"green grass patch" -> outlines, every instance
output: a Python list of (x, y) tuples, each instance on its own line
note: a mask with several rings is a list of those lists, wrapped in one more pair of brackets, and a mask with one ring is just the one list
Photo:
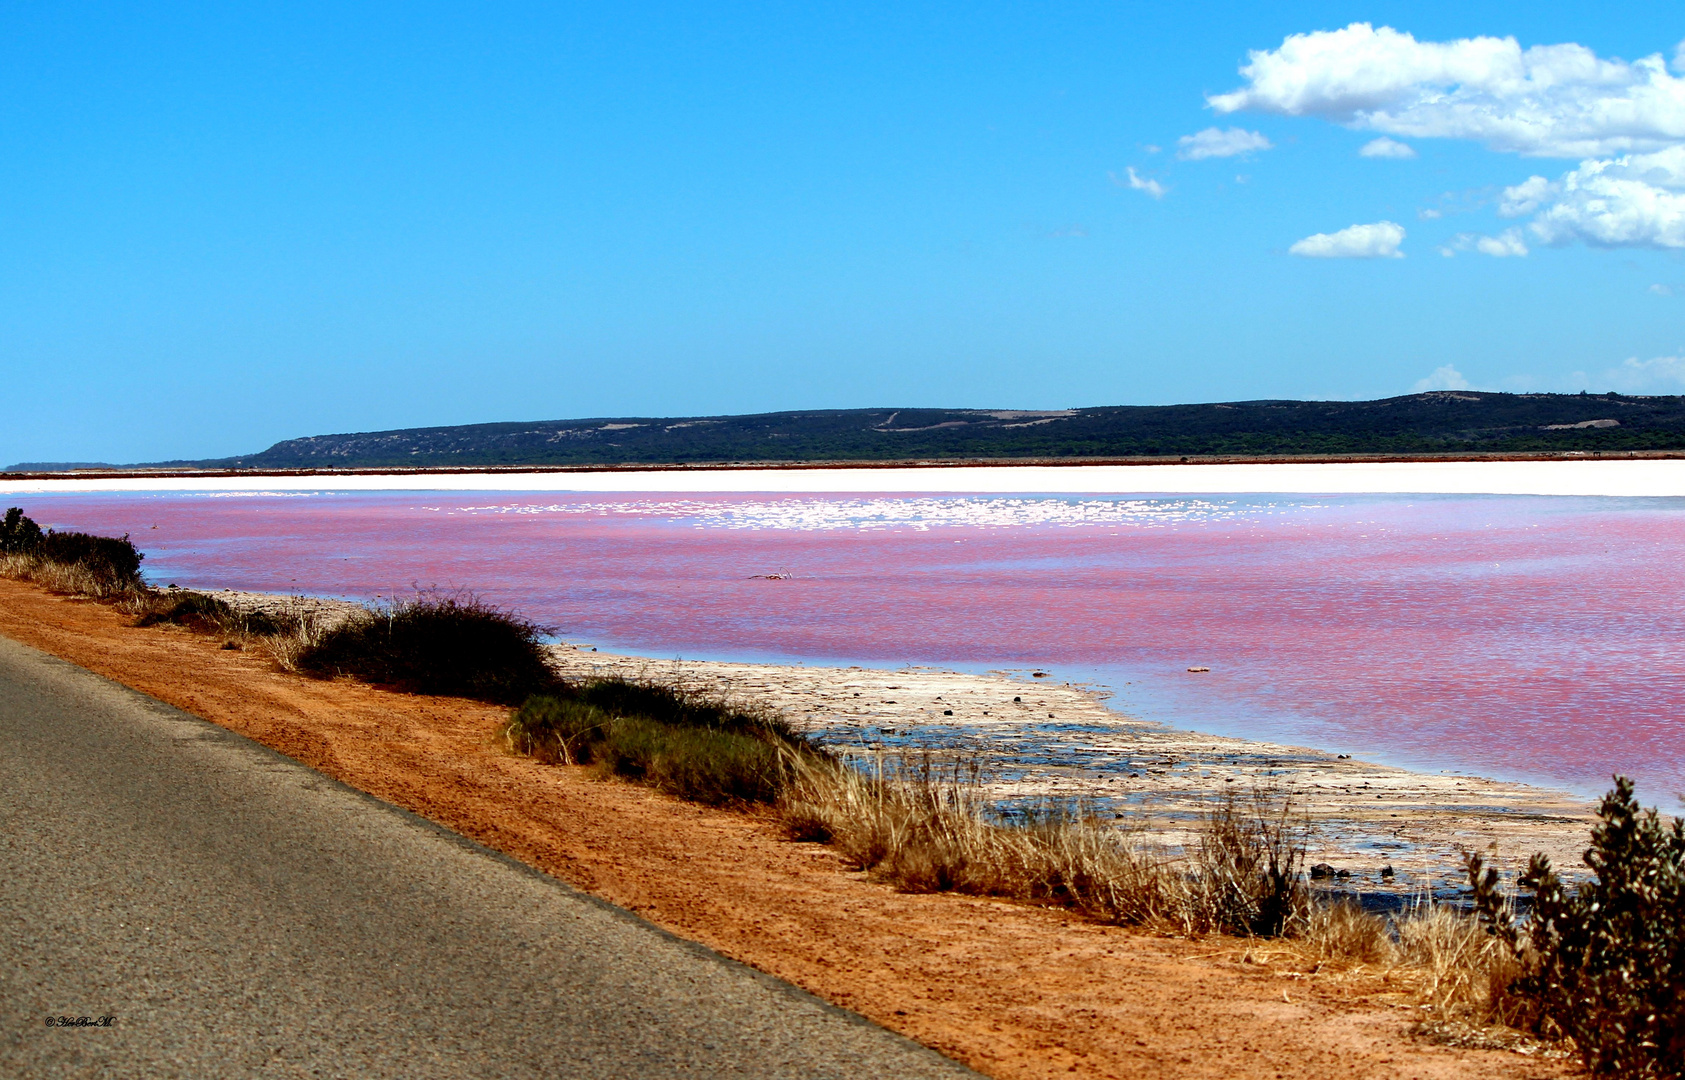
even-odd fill
[(512, 750), (548, 762), (595, 766), (601, 773), (632, 779), (684, 799), (712, 805), (777, 802), (790, 782), (798, 759), (820, 757), (820, 752), (780, 718), (740, 709), (671, 688), (619, 679), (603, 679), (563, 687), (529, 698), (506, 724), (503, 734)]

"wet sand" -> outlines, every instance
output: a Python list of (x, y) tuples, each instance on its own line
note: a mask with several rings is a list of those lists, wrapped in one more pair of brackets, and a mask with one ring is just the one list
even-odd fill
[(1188, 825), (1230, 791), (1249, 799), (1255, 790), (1290, 797), (1312, 826), (1308, 860), (1348, 872), (1330, 883), (1346, 889), (1398, 895), (1426, 889), (1442, 892), (1463, 886), (1462, 852), (1494, 849), (1501, 868), (1515, 872), (1538, 850), (1564, 870), (1578, 867), (1594, 817), (1592, 804), (1568, 793), (1464, 775), (1430, 774), (1356, 760), (1313, 749), (1215, 736), (1128, 719), (1107, 707), (1104, 692), (1027, 669), (971, 674), (921, 667), (894, 669), (660, 660), (592, 651), (589, 645), (563, 645), (551, 650), (558, 667), (570, 678), (604, 675), (652, 679), (730, 700), (771, 707), (830, 745), (862, 754), (915, 752), (925, 747), (982, 764), (992, 795), (1002, 799), (1071, 799), (1144, 828), (1144, 839), (1172, 845), (1182, 842)]

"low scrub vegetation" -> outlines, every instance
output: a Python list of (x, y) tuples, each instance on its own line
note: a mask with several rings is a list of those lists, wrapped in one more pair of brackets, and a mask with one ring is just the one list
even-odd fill
[(560, 685), (543, 652), (542, 628), (469, 595), (422, 594), (413, 600), (357, 615), (326, 631), (315, 643), (299, 651), (293, 662), (299, 671), (319, 677), (347, 676), (412, 693), (467, 697), (499, 704), (517, 705), (532, 695), (552, 692)]
[(1473, 856), (1474, 910), (1424, 900), (1398, 915), (1377, 914), (1311, 893), (1305, 875), (1306, 826), (1286, 798), (1267, 792), (1224, 798), (1199, 823), (1192, 841), (1176, 852), (1146, 843), (1138, 829), (1058, 804), (1018, 809), (1009, 816), (990, 800), (976, 766), (919, 756), (851, 762), (806, 742), (778, 721), (646, 684), (605, 681), (526, 702), (503, 731), (511, 749), (551, 762), (591, 765), (697, 801), (769, 803), (791, 837), (831, 844), (858, 867), (905, 891), (952, 891), (1062, 906), (1102, 921), (1188, 934), (1229, 933), (1256, 941), (1249, 954), (1302, 964), (1314, 972), (1371, 976), (1414, 991), (1434, 1032), (1466, 1045), (1523, 1045), (1530, 1037), (1573, 1049), (1600, 1076), (1680, 1080), (1685, 1038), (1685, 832), (1636, 806), (1625, 779), (1605, 798), (1587, 862), (1596, 878), (1571, 892), (1541, 858), (1521, 881), (1533, 896), (1525, 919)]
[(1130, 828), (1086, 816), (1080, 807), (1046, 804), (1003, 817), (985, 795), (976, 770), (955, 762), (943, 767), (922, 756), (874, 761), (862, 770), (827, 759), (799, 770), (781, 806), (792, 835), (832, 843), (861, 868), (906, 891), (954, 891), (1059, 905), (1107, 922), (1160, 927), (1186, 933), (1279, 934), (1305, 915), (1309, 904), (1302, 877), (1304, 827), (1287, 802), (1263, 792), (1250, 801), (1233, 796), (1220, 802), (1199, 825), (1197, 845), (1174, 858), (1147, 846)]
[(1666, 827), (1655, 809), (1641, 810), (1629, 779), (1617, 776), (1615, 788), (1604, 796), (1585, 862), (1594, 876), (1570, 890), (1544, 856), (1536, 856), (1519, 883), (1533, 895), (1528, 916), (1519, 919), (1499, 889), (1499, 876), (1474, 855), (1468, 861), (1478, 908), (1494, 939), (1502, 943), (1515, 976), (1503, 987), (1511, 1022), (1550, 1037), (1570, 1038), (1593, 1074), (1674, 1080), (1685, 1075), (1685, 820)]
[(137, 626), (168, 624), (180, 625), (205, 633), (229, 636), (264, 637), (278, 635), (285, 631), (290, 620), (263, 612), (241, 610), (210, 594), (184, 590), (154, 591), (149, 593), (144, 602), (133, 605)]
[(152, 588), (146, 584), (140, 570), (144, 556), (127, 537), (111, 538), (76, 532), (44, 531), (16, 506), (0, 517), (0, 575), (30, 581), (57, 593), (103, 601), (132, 616), (137, 626), (173, 624), (222, 639), (225, 648), (242, 648), (255, 642), (267, 647), (285, 667), (291, 668), (297, 656), (317, 641), (322, 631), (320, 617), (306, 606), (278, 613), (240, 609), (213, 595), (189, 590)]
[(550, 693), (529, 698), (506, 724), (503, 735), (512, 750), (549, 762), (595, 766), (601, 773), (634, 779), (685, 799), (713, 805), (776, 802), (784, 793), (801, 761), (820, 760), (821, 754), (778, 717), (737, 708), (662, 686), (619, 679), (604, 679), (554, 687)]
[(40, 584), (58, 593), (104, 599), (115, 598), (145, 590), (139, 570), (143, 556), (128, 539), (95, 536), (78, 532), (44, 531), (18, 507), (12, 507), (0, 519), (0, 573)]

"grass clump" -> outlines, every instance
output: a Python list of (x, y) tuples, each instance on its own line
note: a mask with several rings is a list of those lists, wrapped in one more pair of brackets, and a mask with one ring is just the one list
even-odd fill
[(239, 610), (217, 597), (196, 591), (171, 589), (167, 591), (151, 590), (144, 600), (131, 606), (137, 616), (135, 625), (141, 627), (164, 624), (180, 625), (202, 633), (222, 635), (226, 637), (267, 637), (281, 635), (292, 629), (287, 618), (278, 618), (265, 612)]
[(126, 536), (118, 538), (96, 536), (78, 532), (44, 531), (18, 507), (12, 507), (0, 519), (0, 574), (34, 582), (57, 593), (101, 599), (112, 599), (146, 591), (140, 573), (141, 554)]
[(541, 641), (543, 628), (467, 594), (444, 596), (424, 594), (415, 599), (353, 617), (326, 631), (316, 642), (300, 650), (293, 661), (298, 670), (324, 679), (344, 675), (414, 693), (464, 697), (514, 706), (532, 695), (553, 691), (559, 681), (547, 662)]
[(1673, 1080), (1685, 1076), (1685, 820), (1665, 827), (1655, 809), (1640, 809), (1630, 779), (1616, 776), (1616, 787), (1604, 796), (1585, 861), (1594, 876), (1571, 891), (1543, 855), (1535, 855), (1520, 884), (1534, 895), (1528, 916), (1519, 920), (1499, 890), (1497, 871), (1483, 868), (1479, 855), (1469, 857), (1469, 871), (1480, 913), (1495, 939), (1503, 943), (1517, 973), (1505, 989), (1523, 1014), (1521, 1021), (1542, 1035), (1571, 1038), (1588, 1069), (1596, 1075)]
[(553, 688), (550, 693), (529, 697), (502, 731), (510, 749), (548, 762), (594, 766), (603, 774), (625, 777), (685, 799), (713, 805), (776, 802), (786, 792), (798, 760), (820, 758), (820, 753), (778, 717), (740, 709), (663, 686), (620, 679), (604, 679)]
[(1004, 819), (986, 795), (976, 767), (937, 766), (927, 754), (914, 758), (880, 760), (868, 771), (835, 764), (804, 768), (781, 807), (792, 835), (834, 843), (853, 863), (898, 888), (915, 892), (952, 891), (1058, 905), (1109, 923), (1156, 926), (1182, 933), (1281, 934), (1308, 909), (1302, 878), (1305, 829), (1286, 801), (1261, 792), (1251, 803), (1233, 795), (1220, 802), (1200, 824), (1198, 843), (1181, 855), (1152, 851), (1134, 831), (1084, 815), (1080, 806), (1049, 804)]

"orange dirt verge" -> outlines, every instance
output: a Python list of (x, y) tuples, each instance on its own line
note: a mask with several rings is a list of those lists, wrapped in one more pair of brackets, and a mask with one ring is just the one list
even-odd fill
[(633, 785), (595, 780), (585, 770), (544, 765), (502, 753), (491, 739), (505, 712), (479, 703), (393, 694), (346, 681), (318, 682), (282, 673), (266, 660), (172, 626), (137, 629), (111, 607), (53, 596), (17, 581), (0, 580), (0, 632), (257, 740), (335, 778), (419, 814), (626, 908), (665, 928), (814, 992), (995, 1077), (1449, 1078), (1460, 1077), (1553, 1078), (1575, 1075), (1566, 1062), (1432, 1045), (1406, 1034), (1415, 1016), (1378, 980), (1304, 975), (1242, 962), (1244, 945), (1222, 939), (1190, 942), (1096, 926), (1057, 911), (950, 895), (904, 895), (869, 881), (822, 846), (785, 841), (768, 820), (685, 804)]

